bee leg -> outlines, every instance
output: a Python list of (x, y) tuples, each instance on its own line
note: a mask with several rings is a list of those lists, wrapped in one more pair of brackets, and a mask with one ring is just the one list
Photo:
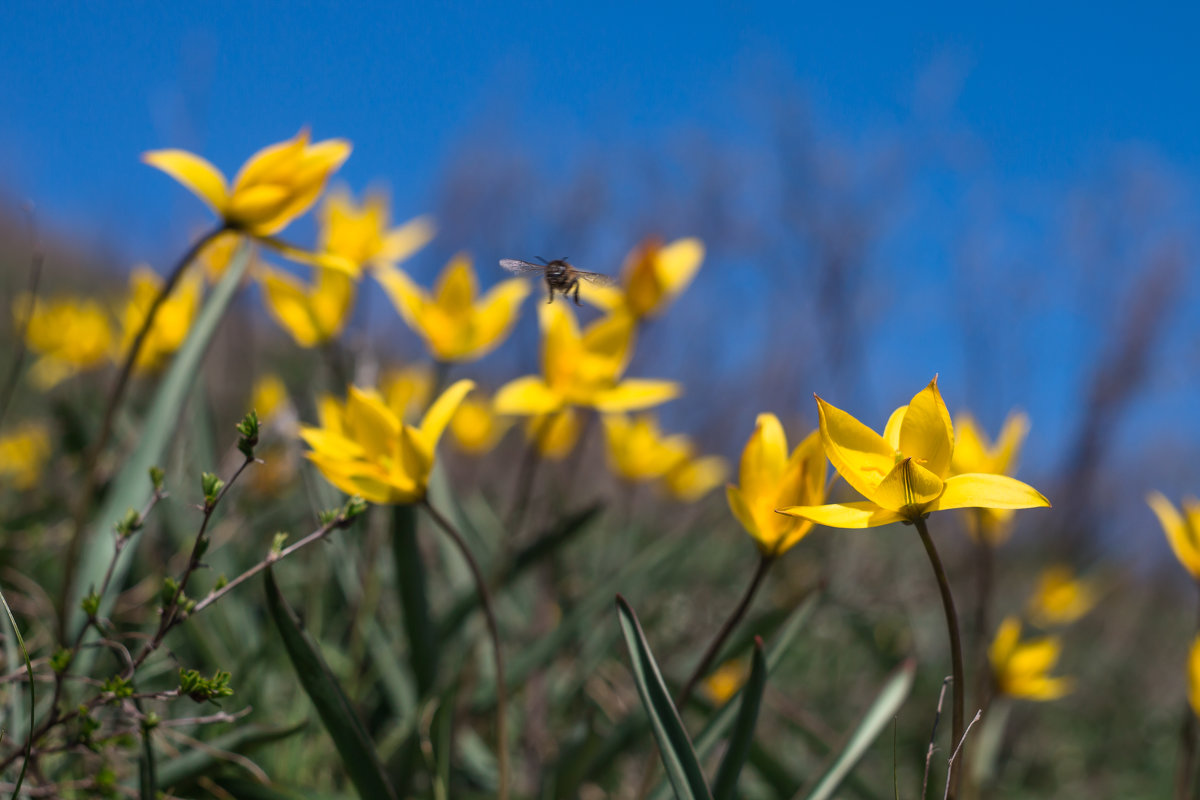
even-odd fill
[(553, 303), (554, 297), (554, 288), (551, 284), (547, 284), (548, 292), (548, 299), (547, 304)]
[[(580, 299), (580, 281), (576, 278), (571, 285), (574, 289), (574, 301), (577, 306), (581, 306)], [(570, 291), (570, 288), (567, 290)]]

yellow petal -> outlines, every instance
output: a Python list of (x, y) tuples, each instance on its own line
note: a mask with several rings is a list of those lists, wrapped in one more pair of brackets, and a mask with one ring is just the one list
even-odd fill
[(1187, 672), (1188, 676), (1188, 692), (1189, 702), (1195, 715), (1200, 716), (1200, 634), (1193, 641), (1189, 652)]
[(465, 314), (470, 311), (477, 293), (477, 280), (469, 257), (460, 253), (454, 256), (440, 275), (434, 294), (434, 302), (450, 314)]
[(420, 430), (421, 437), (430, 450), (435, 449), (437, 444), (455, 412), (466, 396), (475, 386), (474, 382), (468, 379), (463, 379), (454, 383), (437, 398), (426, 413), (421, 423)]
[(938, 389), (936, 375), (928, 386), (914, 397), (907, 409), (900, 427), (900, 452), (917, 460), (919, 464), (939, 478), (944, 478), (949, 475), (954, 445), (954, 437), (951, 418)]
[(603, 413), (640, 410), (654, 407), (677, 397), (682, 393), (682, 385), (669, 381), (645, 379), (628, 379), (609, 389), (597, 391), (592, 396), (590, 404)]
[(602, 286), (582, 281), (579, 286), (581, 299), (593, 305), (602, 311), (611, 313), (622, 308), (624, 301), (624, 295), (620, 289), (612, 286)]
[(884, 440), (897, 452), (901, 452), (900, 439), (900, 430), (908, 405), (898, 407), (891, 415), (886, 424), (883, 436)]
[(474, 318), (475, 357), (481, 356), (491, 351), (503, 341), (515, 324), (521, 304), (528, 295), (530, 290), (528, 282), (521, 279), (511, 279), (502, 282), (494, 287), (480, 299), (476, 307)]
[(675, 296), (690, 284), (704, 259), (705, 251), (703, 243), (697, 238), (683, 238), (675, 241), (661, 249), (656, 260), (656, 270), (661, 284), (669, 296)]
[(316, 321), (312, 314), (307, 293), (299, 280), (289, 274), (264, 266), (258, 270), (257, 278), (263, 290), (264, 301), (269, 313), (292, 337), (298, 345), (305, 348), (316, 346), (321, 340)]
[(993, 464), (992, 471), (1003, 474), (1012, 474), (1015, 470), (1015, 462), (1023, 442), (1028, 433), (1030, 425), (1028, 416), (1020, 412), (1011, 412), (1007, 418), (999, 436), (992, 456)]
[(790, 457), (772, 506), (809, 505), (818, 505), (824, 502), (826, 490), (827, 461), (819, 431), (814, 430), (798, 444)]
[(1018, 480), (1002, 475), (979, 473), (967, 473), (945, 479), (943, 493), (925, 511), (972, 507), (998, 509), (1018, 509), (1050, 506), (1050, 502), (1034, 488)]
[(312, 450), (332, 459), (352, 460), (363, 458), (366, 452), (361, 446), (338, 431), (308, 426), (301, 426), (299, 434)]
[(904, 520), (904, 516), (894, 511), (883, 508), (869, 501), (856, 501), (856, 502), (810, 506), (794, 506), (778, 509), (780, 514), (805, 519), (817, 524), (840, 528), (866, 528), (884, 525)]
[(952, 462), (953, 471), (957, 473), (980, 472), (994, 472), (986, 441), (978, 425), (972, 416), (965, 413), (959, 416), (956, 427), (956, 439)]
[(402, 269), (389, 265), (383, 265), (373, 270), (374, 276), (385, 292), (393, 305), (409, 327), (419, 331), (424, 319), (424, 311), (427, 304), (431, 302), (426, 294)]
[(770, 502), (774, 503), (787, 465), (788, 457), (786, 436), (778, 418), (772, 413), (760, 413), (757, 418), (755, 429), (744, 446), (739, 469), (739, 488), (752, 507), (759, 500), (770, 496)]
[(264, 147), (248, 159), (235, 177), (233, 188), (235, 193), (252, 184), (273, 179), (282, 172), (294, 170), (302, 154), (310, 139), (310, 134), (306, 126), (300, 130), (296, 136), (291, 139)]
[(392, 471), (392, 480), (413, 492), (412, 501), (424, 495), (433, 465), (436, 440), (431, 443), (422, 432), (412, 426), (404, 425), (397, 443), (396, 460), (399, 468)]
[(761, 537), (761, 532), (748, 503), (740, 489), (729, 483), (726, 487), (727, 500), (731, 511), (747, 532), (757, 539)]
[(581, 432), (580, 416), (570, 407), (566, 407), (561, 410), (550, 414), (531, 417), (528, 421), (525, 430), (526, 437), (534, 443), (543, 459), (554, 461), (562, 460), (573, 450)]
[(401, 423), (383, 401), (377, 392), (364, 390), (352, 385), (348, 391), (345, 409), (345, 421), (348, 437), (357, 443), (366, 451), (368, 458), (375, 460), (384, 455), (389, 455), (394, 442), (400, 431)]
[(1200, 548), (1196, 540), (1196, 532), (1192, 530), (1178, 510), (1160, 492), (1151, 492), (1147, 497), (1147, 501), (1159, 519), (1171, 547), (1181, 564), (1195, 577), (1200, 579)]
[(159, 169), (174, 178), (209, 205), (219, 215), (224, 216), (228, 207), (229, 192), (225, 178), (211, 163), (200, 157), (182, 150), (160, 150), (147, 152), (142, 155), (143, 162)]
[(942, 494), (943, 482), (938, 476), (918, 464), (911, 458), (906, 458), (893, 468), (868, 497), (878, 505), (911, 516), (926, 509), (928, 504)]
[(715, 455), (696, 459), (687, 459), (674, 467), (666, 476), (666, 485), (673, 496), (684, 502), (694, 502), (722, 484), (725, 480), (730, 467), (724, 459)]
[(588, 378), (594, 378), (598, 374), (610, 379), (614, 379), (623, 372), (632, 354), (635, 329), (635, 320), (627, 314), (617, 313), (602, 318), (591, 325), (583, 332), (580, 342), (588, 357), (584, 366), (589, 373)]
[(563, 398), (551, 389), (541, 378), (534, 376), (528, 376), (513, 380), (500, 389), (495, 396), (494, 405), (496, 412), (501, 414), (528, 415), (551, 413), (559, 410), (563, 404)]
[(869, 497), (876, 487), (893, 468), (895, 461), (895, 451), (883, 438), (849, 414), (816, 397), (819, 414), (821, 435), (826, 454), (837, 471), (848, 483), (865, 497)]
[(1021, 625), (1018, 619), (1014, 616), (1009, 616), (1002, 621), (989, 648), (989, 659), (995, 672), (1002, 670), (1016, 647), (1020, 637)]
[(378, 258), (392, 264), (406, 260), (431, 241), (437, 231), (430, 216), (420, 216), (392, 230), (385, 235)]
[(350, 462), (330, 457), (317, 452), (307, 452), (305, 457), (316, 466), (327, 481), (346, 494), (361, 496), (369, 502), (383, 504), (393, 502), (393, 488), (390, 483), (380, 471), (367, 465), (363, 462)]

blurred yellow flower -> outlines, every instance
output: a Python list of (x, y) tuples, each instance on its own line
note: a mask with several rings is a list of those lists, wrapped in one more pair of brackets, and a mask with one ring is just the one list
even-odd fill
[[(1029, 419), (1024, 413), (1013, 411), (1008, 415), (995, 442), (989, 443), (986, 436), (970, 414), (961, 414), (954, 425), (956, 437), (951, 467), (951, 474), (986, 473), (1014, 476), (1017, 462), (1021, 447), (1029, 429)], [(970, 518), (969, 532), (989, 545), (997, 546), (1008, 539), (1014, 513), (1012, 509), (992, 509), (980, 508)]]
[(1001, 624), (989, 649), (989, 655), (997, 692), (1010, 697), (1041, 701), (1054, 700), (1072, 691), (1072, 680), (1065, 678), (1048, 676), (1057, 663), (1061, 652), (1061, 639), (1055, 635), (1033, 640), (1021, 641), (1021, 625), (1017, 617), (1008, 617)]
[(341, 332), (350, 316), (355, 296), (354, 280), (341, 270), (319, 267), (313, 267), (315, 283), (308, 285), (287, 272), (263, 265), (257, 272), (256, 276), (263, 290), (265, 303), (270, 314), (292, 337), (301, 348), (309, 348), (323, 344), (337, 337)]
[[(138, 353), (134, 367), (137, 372), (154, 372), (163, 368), (168, 360), (182, 345), (199, 310), (202, 297), (201, 280), (186, 274), (179, 281), (169, 296), (162, 302)], [(122, 334), (120, 353), (126, 354), (145, 321), (146, 315), (164, 286), (163, 278), (148, 267), (140, 266), (131, 273), (129, 293), (122, 316)]]
[(1189, 652), (1187, 672), (1188, 682), (1188, 697), (1190, 706), (1196, 715), (1200, 717), (1200, 634), (1193, 641)]
[(0, 486), (5, 486), (20, 490), (28, 490), (36, 485), (51, 454), (51, 446), (49, 430), (43, 423), (24, 423), (11, 432), (0, 435)]
[(457, 447), (464, 452), (476, 456), (485, 454), (495, 447), (512, 425), (512, 419), (495, 414), (491, 399), (473, 394), (462, 402), (450, 423), (450, 434)]
[(593, 322), (581, 335), (575, 318), (566, 303), (540, 304), (539, 313), (543, 333), (542, 350), (542, 376), (527, 376), (508, 382), (496, 395), (496, 409), (502, 414), (535, 415), (555, 412), (569, 405), (592, 406), (605, 414), (650, 408), (678, 396), (682, 388), (674, 382), (657, 380), (620, 379), (632, 354), (634, 322), (630, 315), (618, 313)]
[(183, 150), (158, 150), (142, 154), (144, 162), (161, 170), (174, 178), (212, 208), (228, 227), (258, 237), (272, 236), (308, 210), (316, 202), (330, 175), (339, 168), (352, 151), (350, 143), (341, 139), (333, 139), (311, 144), (308, 128), (303, 128), (293, 139), (263, 148), (248, 160), (236, 176), (231, 189), (225, 176), (205, 159)]
[(215, 284), (222, 277), (229, 266), (243, 239), (242, 235), (234, 231), (223, 231), (211, 239), (201, 250), (197, 257), (209, 282)]
[(432, 239), (434, 232), (432, 221), (427, 217), (419, 217), (389, 230), (390, 216), (386, 196), (377, 192), (368, 194), (361, 205), (356, 205), (348, 191), (339, 187), (328, 194), (320, 210), (320, 230), (318, 251), (342, 257), (353, 266), (355, 279), (360, 278), (363, 270), (379, 266), (394, 265), (408, 258)]
[(1068, 566), (1055, 565), (1045, 569), (1041, 574), (1038, 584), (1029, 604), (1029, 616), (1033, 623), (1043, 628), (1069, 624), (1079, 619), (1094, 607), (1098, 598), (1092, 581), (1077, 578)]
[(286, 386), (280, 377), (272, 372), (260, 377), (255, 383), (252, 390), (251, 407), (256, 413), (259, 419), (264, 422), (273, 417), (288, 404), (289, 398)]
[(687, 458), (691, 446), (687, 437), (682, 435), (664, 437), (654, 417), (649, 414), (642, 414), (632, 419), (622, 414), (610, 414), (603, 417), (609, 463), (613, 471), (623, 479), (633, 482), (654, 480), (663, 476), (674, 466)]
[(542, 458), (551, 461), (559, 461), (566, 457), (574, 448), (580, 436), (582, 425), (577, 412), (572, 407), (566, 407), (558, 411), (530, 417), (525, 426), (526, 439), (534, 444)]
[(787, 516), (776, 512), (781, 506), (817, 506), (824, 501), (826, 493), (826, 461), (818, 433), (814, 431), (801, 441), (789, 455), (786, 435), (779, 420), (774, 414), (764, 413), (758, 416), (755, 430), (748, 440), (741, 457), (738, 486), (727, 484), (727, 499), (732, 512), (745, 529), (755, 539), (764, 556), (779, 556), (803, 539), (812, 529), (813, 523), (796, 516)]
[(1158, 492), (1152, 492), (1147, 496), (1147, 501), (1157, 516), (1166, 534), (1169, 544), (1180, 562), (1196, 580), (1200, 580), (1200, 502), (1193, 498), (1185, 498), (1182, 503), (1182, 512), (1176, 509), (1166, 497)]
[(435, 388), (433, 372), (427, 365), (411, 365), (392, 369), (385, 372), (380, 381), (381, 391), (388, 406), (397, 417), (404, 421), (411, 421), (419, 418), (429, 405)]
[(102, 305), (92, 300), (76, 298), (37, 299), (30, 312), (30, 294), (21, 294), (13, 303), (13, 316), (19, 331), (27, 323), (25, 342), (30, 351), (38, 356), (30, 371), (30, 379), (39, 389), (46, 390), (74, 374), (104, 365), (113, 354), (115, 335), (109, 315)]
[(1011, 509), (1050, 506), (1045, 497), (1028, 485), (1007, 476), (982, 473), (950, 474), (955, 442), (950, 416), (940, 395), (936, 377), (909, 404), (894, 411), (882, 437), (850, 415), (817, 397), (822, 442), (827, 456), (840, 475), (867, 500), (863, 501), (781, 509), (782, 513), (800, 517), (832, 527), (861, 528), (920, 518), (936, 510), (974, 507)]
[(733, 659), (724, 663), (705, 678), (701, 684), (701, 692), (716, 706), (723, 706), (742, 688), (748, 676), (748, 667), (744, 660), (738, 659)]
[(477, 280), (469, 257), (460, 253), (450, 261), (442, 272), (432, 296), (417, 285), (400, 269), (383, 264), (374, 271), (377, 279), (408, 326), (422, 338), (435, 358), (444, 362), (470, 361), (478, 359), (495, 349), (508, 335), (516, 321), (519, 307), (530, 291), (528, 281), (518, 278), (503, 281), (479, 298)]
[(406, 425), (389, 407), (378, 392), (351, 386), (344, 404), (333, 398), (324, 398), (321, 403), (321, 427), (302, 426), (300, 434), (312, 450), (306, 454), (329, 482), (347, 494), (357, 494), (370, 502), (382, 504), (404, 504), (422, 500), (425, 495), (439, 439), (463, 399), (474, 386), (470, 380), (460, 380), (448, 388), (430, 407), (419, 426)]
[(695, 457), (689, 453), (687, 457), (675, 464), (664, 477), (664, 482), (670, 494), (678, 500), (684, 502), (694, 502), (720, 486), (726, 481), (729, 470), (729, 466), (725, 459), (715, 456)]
[(636, 318), (658, 315), (691, 283), (703, 260), (705, 252), (704, 244), (697, 238), (680, 239), (664, 246), (660, 239), (652, 238), (643, 242), (628, 255), (622, 270), (622, 288), (616, 288), (581, 283), (581, 295), (603, 310), (610, 312), (625, 309)]

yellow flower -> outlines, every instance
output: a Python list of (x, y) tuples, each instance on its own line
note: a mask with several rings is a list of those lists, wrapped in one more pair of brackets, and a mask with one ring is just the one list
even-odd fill
[(1056, 564), (1044, 570), (1029, 606), (1030, 619), (1038, 626), (1044, 628), (1072, 623), (1090, 611), (1097, 601), (1096, 592), (1092, 582), (1075, 577), (1070, 568)]
[(1010, 509), (1050, 506), (1045, 497), (1028, 485), (1007, 476), (982, 473), (950, 474), (955, 442), (950, 416), (940, 395), (936, 378), (907, 405), (894, 411), (882, 437), (850, 415), (817, 397), (821, 438), (827, 456), (840, 475), (867, 500), (818, 506), (807, 505), (781, 509), (781, 513), (806, 518), (819, 524), (845, 528), (863, 528), (920, 518), (936, 510), (976, 507)]
[(354, 269), (354, 278), (359, 278), (364, 269), (395, 264), (406, 259), (429, 242), (435, 232), (432, 223), (427, 217), (419, 217), (389, 230), (389, 212), (387, 198), (380, 193), (369, 193), (360, 206), (356, 206), (351, 196), (345, 189), (339, 188), (329, 193), (321, 208), (319, 250), (344, 258)]
[(725, 459), (717, 456), (695, 457), (690, 454), (671, 468), (664, 477), (664, 482), (671, 495), (681, 502), (694, 502), (725, 483), (729, 470), (729, 466)]
[(356, 494), (373, 503), (386, 504), (412, 503), (424, 498), (434, 462), (436, 446), (455, 411), (474, 384), (468, 380), (461, 380), (449, 387), (430, 407), (419, 426), (407, 425), (388, 407), (378, 392), (351, 386), (344, 404), (333, 398), (324, 398), (321, 404), (321, 427), (302, 426), (300, 435), (312, 449), (307, 455), (329, 482), (347, 494)]
[(542, 458), (551, 461), (563, 460), (574, 449), (581, 432), (581, 424), (578, 413), (570, 406), (555, 412), (530, 417), (525, 426), (526, 439), (534, 444)]
[[(956, 438), (951, 468), (952, 474), (983, 473), (1014, 475), (1021, 446), (1029, 430), (1028, 416), (1020, 412), (1011, 412), (1006, 419), (1000, 434), (994, 443), (989, 443), (986, 436), (969, 413), (960, 415), (954, 426)], [(970, 532), (985, 543), (994, 546), (1001, 544), (1008, 539), (1013, 509), (977, 509), (977, 513), (971, 516)]]
[(745, 445), (741, 458), (738, 485), (727, 484), (727, 498), (731, 510), (765, 555), (780, 556), (804, 538), (814, 525), (805, 519), (776, 513), (776, 508), (792, 505), (815, 506), (825, 500), (827, 467), (818, 432), (814, 431), (797, 445), (789, 457), (786, 435), (780, 422), (774, 414), (764, 413), (758, 416), (755, 430)]
[(542, 350), (542, 376), (527, 376), (508, 382), (496, 395), (496, 410), (504, 414), (531, 415), (551, 413), (570, 405), (592, 406), (605, 414), (650, 408), (678, 396), (682, 388), (674, 382), (656, 380), (620, 379), (632, 353), (634, 322), (630, 315), (619, 313), (605, 317), (593, 323), (581, 334), (573, 314), (565, 303), (540, 304), (539, 313), (543, 333)]
[[(185, 275), (161, 305), (137, 355), (135, 369), (139, 372), (154, 372), (164, 367), (169, 357), (181, 347), (199, 310), (202, 290), (200, 279)], [(127, 353), (144, 322), (146, 314), (163, 288), (164, 280), (148, 267), (142, 266), (134, 270), (130, 278), (130, 290), (123, 314), (121, 353)]]
[(258, 237), (266, 237), (277, 233), (316, 202), (330, 175), (339, 168), (352, 151), (350, 143), (341, 139), (333, 139), (311, 144), (309, 131), (305, 127), (293, 139), (266, 147), (251, 157), (237, 174), (231, 189), (224, 175), (205, 159), (182, 150), (158, 150), (143, 154), (143, 161), (170, 175), (210, 206), (228, 227)]
[(492, 450), (512, 425), (512, 419), (495, 414), (491, 399), (472, 395), (464, 400), (451, 420), (450, 425), (451, 437), (460, 450), (472, 455), (482, 455)]
[(1189, 652), (1188, 665), (1188, 699), (1194, 713), (1200, 717), (1200, 634), (1194, 640)]
[(9, 486), (18, 490), (28, 490), (36, 485), (51, 454), (50, 433), (44, 424), (36, 423), (24, 423), (14, 431), (0, 436), (0, 486)]
[(664, 246), (661, 240), (652, 238), (645, 241), (629, 254), (622, 271), (622, 288), (603, 287), (591, 284), (581, 284), (581, 295), (603, 310), (613, 312), (624, 308), (636, 318), (657, 316), (691, 283), (703, 260), (705, 252), (703, 242), (695, 238), (680, 239)]
[(1021, 624), (1016, 617), (1008, 617), (1002, 622), (990, 647), (989, 654), (997, 692), (1010, 697), (1042, 701), (1054, 700), (1072, 691), (1072, 680), (1060, 677), (1050, 677), (1048, 673), (1057, 664), (1061, 651), (1061, 640), (1057, 635), (1021, 642)]
[(30, 351), (39, 356), (31, 368), (30, 377), (36, 387), (47, 390), (69, 376), (98, 367), (108, 362), (113, 352), (115, 336), (109, 315), (99, 303), (92, 300), (71, 298), (37, 299), (30, 314), (30, 294), (21, 294), (13, 303), (13, 315), (19, 331), (26, 323), (25, 315), (29, 314), (25, 338), (26, 344)]
[(426, 365), (411, 365), (405, 367), (388, 370), (383, 376), (380, 383), (385, 402), (395, 415), (403, 421), (411, 421), (419, 418), (430, 404), (434, 390), (434, 375)]
[(722, 706), (730, 700), (743, 686), (748, 676), (747, 664), (742, 659), (733, 659), (723, 664), (704, 679), (701, 684), (701, 689), (708, 699), (716, 706)]
[(1200, 502), (1193, 498), (1184, 498), (1182, 513), (1173, 506), (1167, 498), (1158, 492), (1152, 492), (1147, 496), (1147, 501), (1157, 516), (1166, 534), (1169, 543), (1179, 561), (1195, 579), (1200, 580)]
[(515, 323), (519, 307), (529, 292), (528, 282), (519, 278), (504, 280), (478, 299), (478, 284), (469, 257), (460, 253), (450, 261), (442, 272), (432, 296), (416, 284), (400, 269), (385, 264), (375, 270), (376, 277), (409, 327), (422, 337), (435, 358), (444, 362), (471, 361), (480, 358), (495, 349), (507, 336)]
[(292, 337), (301, 348), (310, 348), (332, 340), (340, 334), (351, 312), (355, 295), (355, 285), (352, 278), (340, 270), (314, 266), (315, 283), (307, 285), (289, 273), (263, 265), (256, 274), (264, 293), (264, 300), (270, 314)]
[(663, 476), (673, 467), (687, 458), (691, 445), (686, 436), (678, 435), (664, 437), (652, 415), (644, 414), (632, 419), (622, 414), (604, 415), (603, 420), (610, 466), (617, 475), (631, 482), (654, 480)]

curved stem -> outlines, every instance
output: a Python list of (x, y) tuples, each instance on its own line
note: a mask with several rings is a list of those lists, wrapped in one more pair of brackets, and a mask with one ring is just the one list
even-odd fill
[[(935, 546), (929, 534), (924, 518), (919, 517), (912, 521), (917, 529), (936, 577), (945, 614), (949, 637), (952, 663), (952, 693), (953, 697), (952, 718), (952, 748), (956, 748), (962, 740), (964, 732), (964, 671), (961, 640), (957, 615), (948, 579)], [(947, 779), (950, 798), (956, 794), (958, 780), (952, 762), (948, 767), (949, 773)]]
[(507, 693), (506, 678), (500, 637), (490, 592), (484, 575), (466, 542), (452, 524), (425, 498), (422, 504), (435, 522), (453, 542), (466, 562), (472, 574), (484, 613), (493, 649), (496, 686), (496, 717), (499, 782), (498, 795), (499, 800), (507, 800), (509, 789), (509, 768), (506, 719), (507, 715)]

